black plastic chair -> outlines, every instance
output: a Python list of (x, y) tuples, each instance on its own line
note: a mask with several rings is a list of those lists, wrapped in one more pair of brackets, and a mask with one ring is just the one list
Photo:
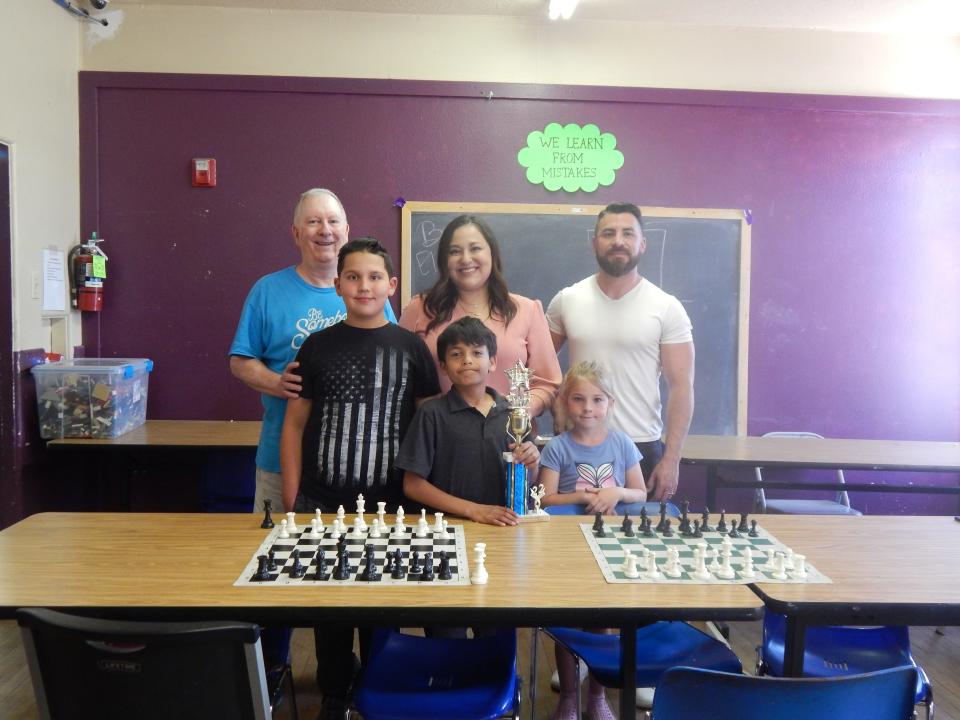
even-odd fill
[[(271, 716), (259, 638), (260, 630), (255, 624), (232, 622), (160, 623), (105, 620), (75, 616), (44, 609), (21, 609), (16, 612), (29, 665), (40, 717), (58, 720), (70, 718), (127, 719), (208, 718), (265, 719)], [(296, 719), (296, 697), (291, 697), (291, 712)], [(288, 684), (293, 695), (292, 678)]]
[(652, 714), (653, 720), (691, 720), (695, 718), (718, 720), (909, 720), (913, 717), (913, 701), (917, 670), (912, 667), (897, 668), (870, 673), (829, 679), (756, 677), (685, 667), (675, 667), (663, 674), (654, 699)]

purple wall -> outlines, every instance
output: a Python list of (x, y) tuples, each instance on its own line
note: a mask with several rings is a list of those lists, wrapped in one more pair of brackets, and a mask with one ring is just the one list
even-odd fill
[[(87, 355), (151, 357), (157, 364), (151, 380), (149, 413), (152, 418), (256, 418), (259, 402), (228, 375), (226, 353), (245, 294), (255, 279), (298, 258), (289, 234), (292, 206), (300, 191), (319, 184), (336, 190), (347, 207), (353, 236), (372, 233), (398, 252), (400, 214), (393, 199), (598, 204), (626, 198), (649, 206), (749, 208), (753, 214), (749, 378), (749, 434), (779, 429), (813, 429), (833, 437), (950, 440), (960, 439), (960, 245), (955, 228), (960, 212), (960, 102), (578, 87), (286, 78), (80, 73), (82, 233), (99, 230), (110, 258), (105, 312), (83, 319)], [(515, 156), (529, 132), (553, 121), (596, 124), (615, 135), (626, 160), (613, 186), (594, 193), (550, 193), (527, 182)], [(219, 177), (216, 189), (191, 188), (188, 172), (191, 157), (216, 157)], [(906, 509), (955, 511), (956, 499), (912, 496)]]

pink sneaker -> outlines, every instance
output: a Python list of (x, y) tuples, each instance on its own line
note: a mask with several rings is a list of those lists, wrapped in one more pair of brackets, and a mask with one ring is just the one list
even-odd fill
[(557, 707), (551, 717), (551, 720), (580, 720), (580, 715), (576, 700), (576, 695), (561, 694)]
[(587, 720), (617, 720), (608, 703), (605, 693), (598, 695), (589, 695), (586, 714)]

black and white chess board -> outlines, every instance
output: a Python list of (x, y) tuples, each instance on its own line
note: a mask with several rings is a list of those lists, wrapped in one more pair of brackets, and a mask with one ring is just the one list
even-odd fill
[[(698, 537), (690, 537), (673, 530), (669, 536), (651, 528), (652, 538), (631, 527), (632, 537), (625, 533), (620, 523), (611, 518), (603, 523), (603, 534), (599, 537), (593, 523), (581, 523), (580, 528), (607, 582), (613, 583), (705, 584), (790, 583), (828, 583), (832, 581), (757, 524), (753, 526), (754, 536), (743, 533), (740, 537), (732, 538), (726, 533), (712, 529)], [(626, 570), (627, 550), (635, 557), (636, 577), (628, 577)], [(704, 555), (705, 573), (698, 573), (695, 556), (698, 547)], [(725, 552), (729, 552), (729, 571), (720, 571)], [(649, 555), (656, 559), (656, 573), (648, 573)], [(675, 570), (670, 565), (670, 549), (676, 550)], [(776, 566), (778, 554), (782, 559), (783, 565), (779, 572)], [(746, 560), (747, 547), (752, 557), (751, 563)], [(751, 576), (747, 565), (753, 565)]]
[[(338, 540), (332, 537), (333, 531), (329, 525), (318, 537), (311, 537), (311, 526), (306, 524), (281, 539), (281, 527), (274, 527), (260, 545), (234, 585), (238, 586), (365, 585), (470, 585), (463, 526), (448, 525), (444, 533), (434, 532), (432, 526), (423, 537), (418, 537), (416, 526), (406, 526), (401, 533), (394, 524), (378, 536), (372, 538), (370, 530), (362, 531), (350, 525)], [(342, 551), (347, 578), (337, 580), (338, 557)], [(450, 579), (442, 579), (443, 553), (449, 568)], [(376, 569), (371, 574), (368, 570), (367, 563), (372, 556)], [(261, 556), (267, 557), (265, 573), (258, 579), (263, 562)], [(394, 572), (398, 550), (402, 572)], [(432, 564), (432, 572), (423, 573), (427, 561)], [(318, 560), (321, 550), (323, 555), (323, 572)], [(294, 571), (297, 559), (303, 570)]]

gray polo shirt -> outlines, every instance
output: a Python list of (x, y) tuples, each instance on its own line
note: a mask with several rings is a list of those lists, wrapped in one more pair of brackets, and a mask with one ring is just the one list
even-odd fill
[(506, 431), (509, 409), (505, 399), (494, 388), (487, 387), (486, 391), (494, 398), (495, 404), (485, 416), (465, 402), (454, 388), (441, 397), (427, 401), (417, 410), (405, 436), (394, 466), (419, 475), (440, 489), (457, 497), (482, 504), (505, 505), (505, 463), (502, 458), (502, 452), (507, 449), (509, 441)]

